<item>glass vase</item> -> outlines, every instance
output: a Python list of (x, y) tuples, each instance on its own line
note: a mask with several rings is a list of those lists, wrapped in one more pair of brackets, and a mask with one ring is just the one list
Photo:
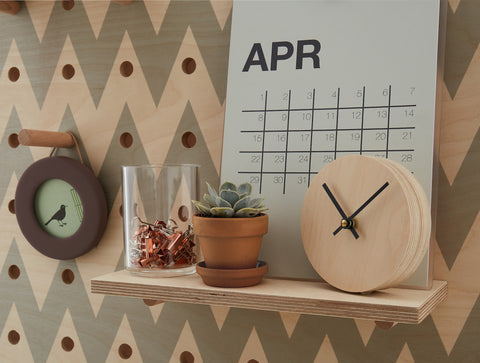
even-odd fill
[(123, 208), (125, 255), (125, 268), (133, 273), (149, 276), (174, 276), (194, 273), (197, 259), (197, 247), (194, 243), (192, 224), (193, 209), (191, 201), (197, 198), (197, 173), (198, 165), (187, 164), (165, 165), (122, 166)]

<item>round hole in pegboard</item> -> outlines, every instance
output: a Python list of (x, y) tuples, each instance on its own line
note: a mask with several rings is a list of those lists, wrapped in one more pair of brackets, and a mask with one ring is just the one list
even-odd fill
[(183, 134), (181, 139), (182, 145), (186, 148), (191, 148), (195, 146), (197, 140), (195, 134), (189, 131), (188, 131)]
[(63, 8), (68, 11), (72, 9), (73, 8), (75, 4), (74, 0), (63, 0), (62, 3)]
[(133, 142), (133, 137), (130, 133), (126, 132), (124, 133), (122, 133), (120, 137), (120, 142), (121, 146), (125, 148), (129, 148), (132, 146)]
[(63, 79), (70, 80), (75, 74), (75, 69), (71, 64), (67, 64), (63, 66), (62, 71), (62, 76), (65, 78)]
[(123, 359), (129, 359), (131, 356), (133, 352), (131, 346), (125, 343), (124, 343), (119, 346), (118, 351), (119, 356)]
[(192, 363), (196, 360), (195, 359), (192, 353), (188, 351), (183, 351), (180, 355), (180, 363)]
[(8, 341), (13, 345), (17, 345), (20, 340), (20, 335), (17, 331), (13, 330), (10, 330), (8, 333)]
[(66, 284), (72, 284), (75, 278), (75, 276), (72, 270), (68, 269), (64, 269), (61, 276), (63, 282)]
[(15, 265), (11, 265), (8, 269), (8, 274), (11, 279), (18, 279), (21, 273), (19, 267)]
[(179, 218), (182, 222), (186, 222), (188, 220), (189, 216), (189, 211), (187, 206), (183, 205), (179, 208), (178, 212), (178, 216)]
[(182, 63), (182, 68), (183, 72), (187, 74), (191, 74), (195, 71), (196, 67), (196, 63), (194, 59), (189, 57), (185, 59), (184, 59)]
[(67, 352), (69, 352), (73, 350), (74, 346), (74, 340), (67, 336), (63, 338), (62, 337), (61, 343), (62, 349)]
[(16, 148), (18, 147), (20, 143), (19, 144), (18, 134), (14, 133), (13, 133), (9, 135), (8, 139), (8, 143), (11, 148)]
[(13, 199), (9, 201), (8, 205), (8, 209), (11, 214), (15, 214), (15, 200)]
[(259, 363), (259, 361), (255, 359), (252, 359), (248, 360), (248, 363)]
[(120, 72), (123, 77), (130, 77), (133, 72), (133, 67), (132, 63), (128, 61), (125, 61), (121, 63), (120, 68)]
[(17, 82), (20, 76), (20, 72), (18, 68), (16, 67), (11, 67), (8, 72), (8, 79), (12, 82)]

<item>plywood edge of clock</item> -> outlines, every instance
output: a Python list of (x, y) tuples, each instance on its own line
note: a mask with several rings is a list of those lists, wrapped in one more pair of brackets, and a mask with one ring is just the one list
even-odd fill
[(346, 293), (337, 290), (325, 283), (316, 281), (284, 280), (269, 278), (265, 278), (262, 283), (256, 286), (245, 288), (216, 288), (205, 285), (199, 276), (195, 275), (171, 278), (144, 278), (131, 275), (128, 271), (119, 271), (114, 273), (98, 277), (91, 281), (91, 292), (103, 294), (132, 297), (145, 299), (236, 307), (263, 310), (299, 313), (351, 318), (355, 318), (416, 324), (421, 322), (438, 304), (446, 298), (446, 281), (435, 281), (431, 290), (416, 290), (397, 288), (392, 288), (366, 295)]

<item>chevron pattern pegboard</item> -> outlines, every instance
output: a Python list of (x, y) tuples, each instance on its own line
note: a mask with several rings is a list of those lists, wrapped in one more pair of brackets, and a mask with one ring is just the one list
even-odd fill
[[(150, 306), (140, 300), (89, 294), (89, 279), (123, 267), (123, 245), (120, 185), (120, 164), (185, 162), (202, 164), (201, 178), (217, 184), (219, 175), (232, 1), (137, 1), (126, 6), (106, 1), (64, 2), (28, 1), (16, 16), (0, 13), (0, 239), (0, 360), (24, 362), (101, 362), (105, 361), (206, 362), (477, 362), (480, 358), (480, 286), (478, 257), (480, 253), (480, 169), (480, 110), (477, 105), (480, 88), (480, 21), (480, 2), (473, 0), (451, 0), (448, 17), (446, 66), (442, 116), (441, 158), (435, 276), (449, 281), (449, 299), (419, 326), (398, 325), (389, 331), (378, 330), (373, 322), (209, 306), (168, 303)], [(98, 176), (106, 191), (110, 213), (106, 232), (98, 247), (75, 261), (56, 261), (41, 256), (24, 239), (17, 226), (12, 204), (17, 181), (27, 166), (50, 152), (40, 148), (14, 147), (12, 135), (24, 128), (71, 131), (79, 136), (83, 158)], [(186, 131), (196, 135), (196, 144), (190, 148), (181, 143)], [(128, 147), (122, 140), (127, 132), (133, 143)], [(74, 151), (62, 150), (63, 154), (74, 156)]]

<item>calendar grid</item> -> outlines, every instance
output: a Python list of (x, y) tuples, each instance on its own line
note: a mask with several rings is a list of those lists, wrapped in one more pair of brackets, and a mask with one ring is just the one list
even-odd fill
[[(282, 154), (286, 152), (283, 150), (266, 150), (262, 153), (267, 154)], [(416, 149), (390, 149), (390, 152), (414, 152)], [(361, 150), (353, 150), (347, 149), (343, 150), (341, 149), (336, 151), (339, 153), (357, 153)], [(317, 150), (307, 151), (307, 152), (318, 153), (323, 153), (334, 152), (330, 149), (326, 149), (324, 150)], [(385, 149), (367, 149), (362, 152), (374, 152), (378, 153), (381, 152), (385, 152)], [(259, 154), (259, 151), (254, 151), (250, 150), (246, 151), (243, 150), (238, 153), (243, 154)], [(305, 154), (306, 152), (305, 150), (290, 150), (286, 153), (289, 154), (300, 153)], [(281, 174), (284, 172), (274, 172), (277, 174)], [(256, 173), (255, 171), (251, 171), (251, 173)], [(265, 173), (265, 171), (262, 172)], [(303, 172), (306, 173), (308, 172)]]
[(360, 155), (362, 155), (363, 151), (363, 142), (364, 124), (365, 105), (365, 94), (366, 90), (364, 85), (362, 91), (362, 104), (361, 123), (361, 128), (360, 147)]
[[(264, 151), (265, 145), (266, 124), (267, 112), (267, 111), (268, 89), (265, 92), (265, 100), (263, 114), (263, 126), (262, 147), (262, 154), (263, 156), (265, 149)], [(261, 159), (261, 169), (259, 185), (259, 192), (261, 195), (263, 182), (263, 177), (264, 159), (262, 155)]]
[[(380, 154), (389, 159), (394, 153), (413, 153), (415, 149), (402, 144), (391, 142), (392, 132), (402, 132), (403, 137), (412, 138), (412, 132), (416, 129), (416, 125), (408, 122), (404, 124), (392, 123), (392, 109), (405, 108), (404, 115), (406, 119), (417, 105), (409, 103), (402, 104), (392, 104), (392, 85), (383, 90), (383, 96), (388, 97), (383, 104), (377, 102), (373, 105), (366, 105), (366, 95), (367, 91), (365, 86), (358, 90), (356, 96), (361, 104), (341, 106), (341, 97), (344, 93), (339, 86), (333, 93), (331, 97), (336, 97), (335, 107), (319, 107), (317, 100), (318, 95), (315, 88), (310, 92), (311, 102), (311, 107), (292, 107), (293, 93), (291, 89), (283, 94), (282, 99), (286, 103), (286, 107), (269, 108), (269, 93), (267, 89), (262, 96), (263, 101), (263, 108), (259, 109), (253, 108), (241, 110), (244, 114), (257, 113), (262, 126), (250, 128), (246, 126), (239, 134), (252, 134), (255, 141), (261, 145), (260, 149), (247, 147), (237, 152), (241, 154), (252, 154), (252, 162), (260, 162), (260, 169), (248, 170), (238, 170), (237, 174), (249, 174), (256, 177), (252, 180), (259, 184), (259, 193), (262, 194), (262, 189), (266, 181), (266, 176), (274, 175), (273, 184), (283, 184), (278, 193), (287, 194), (287, 175), (298, 175), (298, 183), (304, 183), (309, 187), (311, 180), (311, 176), (317, 174), (320, 168), (313, 161), (315, 157), (324, 158), (323, 163), (333, 161), (343, 154)], [(370, 126), (366, 122), (366, 110), (374, 110), (384, 127), (370, 120)], [(293, 148), (290, 142), (295, 136), (297, 141), (301, 137), (303, 148)], [(323, 134), (327, 137), (327, 142), (331, 142), (330, 147), (321, 147), (318, 141)], [(292, 118), (293, 113), (299, 116), (303, 112), (303, 123), (297, 126)], [(350, 142), (358, 143), (356, 148), (345, 148), (345, 137), (349, 137)], [(325, 127), (321, 128), (322, 115), (319, 120), (316, 113), (326, 111)], [(278, 147), (274, 147), (266, 141), (267, 137), (276, 137)], [(341, 111), (351, 111), (350, 121), (344, 121), (345, 115), (341, 119)], [(372, 132), (377, 133), (375, 147), (371, 147)], [(272, 116), (278, 112), (282, 112), (281, 121)], [(370, 131), (370, 147), (365, 140)], [(278, 127), (278, 122), (282, 122), (283, 127)], [(338, 141), (343, 136), (343, 142)], [(273, 128), (269, 129), (269, 122)], [(410, 154), (405, 157), (414, 157)]]
[(313, 89), (312, 94), (312, 98), (311, 123), (310, 134), (309, 153), (309, 157), (308, 178), (308, 185), (310, 185), (311, 177), (312, 157), (313, 142), (314, 124), (315, 104), (315, 94), (316, 90), (314, 89)]
[(337, 156), (338, 135), (338, 128), (339, 116), (340, 92), (340, 88), (338, 88), (337, 93), (337, 99), (336, 114), (336, 118), (335, 137), (334, 156), (334, 160), (336, 160)]
[[(363, 106), (365, 107), (359, 106), (349, 106), (335, 107), (315, 107), (314, 110), (317, 111), (335, 111), (338, 109), (342, 110), (371, 109), (386, 108), (390, 107), (390, 109), (395, 108), (416, 107), (416, 104), (408, 104), (392, 105), (388, 106), (388, 105), (383, 105)], [(261, 109), (248, 109), (240, 111), (243, 113), (257, 113), (266, 111), (269, 112), (284, 112), (288, 111), (288, 108), (265, 109), (263, 108)], [(303, 111), (311, 111), (311, 108), (290, 108), (290, 112)]]
[(389, 130), (390, 124), (391, 105), (391, 85), (389, 85), (388, 100), (387, 121), (387, 125), (386, 148), (386, 158), (388, 158), (389, 154), (389, 138), (390, 128)]
[(283, 194), (285, 194), (286, 186), (286, 179), (288, 156), (289, 133), (290, 121), (290, 116), (291, 96), (291, 90), (289, 90), (288, 95), (288, 107), (287, 116), (286, 137), (285, 149), (284, 172)]
[[(417, 127), (411, 126), (407, 126), (405, 127), (394, 127), (386, 128), (388, 127), (380, 128), (382, 127), (372, 128), (363, 128), (364, 131), (380, 131), (389, 129), (390, 130), (413, 130)], [(290, 133), (301, 132), (308, 132), (312, 131), (314, 132), (327, 131), (332, 132), (338, 130), (334, 128), (329, 129), (301, 129), (289, 130)], [(262, 133), (264, 130), (241, 130), (240, 133)], [(273, 133), (284, 132), (287, 130), (281, 129), (275, 129), (273, 130), (265, 130), (265, 133)], [(362, 129), (356, 128), (339, 128), (338, 131), (358, 131)]]

